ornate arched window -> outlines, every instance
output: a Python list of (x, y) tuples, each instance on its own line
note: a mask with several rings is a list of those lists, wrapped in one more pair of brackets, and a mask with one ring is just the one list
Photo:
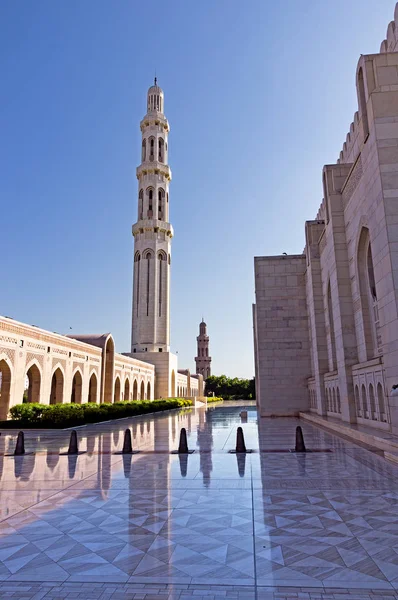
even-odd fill
[(332, 301), (331, 292), (331, 285), (329, 280), (327, 292), (327, 310), (329, 330), (329, 367), (330, 371), (334, 371), (337, 367), (336, 351), (335, 336), (334, 321)]
[(158, 143), (158, 161), (163, 163), (164, 161), (164, 142), (163, 138), (159, 138)]
[(155, 139), (156, 138), (153, 137), (149, 138), (149, 159), (150, 161), (154, 161), (155, 156), (154, 155), (155, 143)]
[(152, 217), (153, 219), (153, 197), (154, 193), (153, 192), (153, 188), (148, 188), (147, 191), (148, 201), (147, 218), (151, 219)]
[(153, 258), (153, 254), (151, 250), (144, 250), (143, 257), (146, 261), (146, 311), (147, 317), (149, 314), (150, 293), (150, 289), (151, 265), (151, 259)]
[(165, 196), (165, 192), (163, 188), (158, 189), (158, 212), (157, 217), (160, 221), (165, 219), (164, 202)]
[(146, 159), (146, 139), (143, 139), (142, 144), (142, 161), (143, 163)]
[(361, 306), (363, 333), (363, 339), (365, 350), (364, 360), (369, 360), (380, 354), (382, 350), (382, 346), (379, 322), (379, 316), (375, 278), (370, 238), (369, 229), (362, 227), (358, 245), (357, 268), (359, 283), (359, 290), (361, 301)]
[(143, 218), (143, 211), (144, 197), (144, 193), (142, 189), (139, 192), (139, 220), (142, 220)]
[(359, 104), (360, 114), (362, 118), (362, 123), (363, 129), (364, 141), (365, 143), (369, 133), (369, 126), (367, 109), (364, 78), (362, 66), (358, 73), (358, 98)]
[(363, 417), (365, 418), (369, 418), (368, 413), (368, 405), (366, 391), (365, 385), (362, 385), (361, 390), (362, 401), (362, 405)]
[(162, 315), (162, 310), (163, 296), (164, 290), (163, 279), (167, 262), (167, 256), (165, 252), (161, 251), (158, 254), (158, 316), (161, 317)]

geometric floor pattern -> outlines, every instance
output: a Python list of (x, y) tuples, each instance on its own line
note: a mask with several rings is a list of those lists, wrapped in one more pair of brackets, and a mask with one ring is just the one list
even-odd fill
[[(305, 594), (331, 594), (345, 589), (348, 595), (358, 592), (393, 598), (398, 587), (398, 469), (378, 455), (302, 422), (307, 447), (332, 451), (300, 455), (260, 451), (292, 447), (297, 419), (271, 419), (257, 425), (255, 409), (250, 407), (248, 423), (240, 423), (240, 407), (227, 405), (149, 416), (134, 420), (91, 426), (78, 430), (85, 453), (71, 459), (51, 451), (54, 446), (63, 451), (69, 432), (28, 433), (26, 444), (36, 454), (19, 458), (0, 456), (0, 598), (20, 593), (3, 588), (27, 583), (31, 586), (51, 582), (55, 585), (115, 585), (115, 595), (120, 586), (157, 586), (156, 597), (191, 597), (205, 585), (210, 587), (202, 594), (207, 598), (216, 597), (221, 588), (235, 597), (260, 593), (277, 594), (284, 590)], [(117, 454), (125, 427), (133, 428), (133, 445), (142, 452), (125, 458)], [(242, 457), (226, 452), (234, 445), (237, 425), (243, 426), (247, 446), (256, 451)], [(178, 445), (178, 430), (187, 427), (189, 446), (197, 451), (185, 458), (168, 453)], [(14, 437), (3, 434), (0, 439), (0, 453), (13, 445)]]

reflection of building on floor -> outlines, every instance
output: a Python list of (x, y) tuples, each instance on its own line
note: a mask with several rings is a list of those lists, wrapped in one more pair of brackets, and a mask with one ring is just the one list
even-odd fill
[(398, 142), (398, 9), (388, 28), (387, 40), (383, 41), (379, 53), (361, 56), (358, 62), (355, 80), (357, 90), (358, 108), (337, 161), (324, 167), (322, 175), (324, 197), (315, 218), (305, 223), (305, 248), (303, 254), (255, 257), (256, 303), (253, 310), (256, 383), (256, 398), (262, 416), (296, 414), (300, 411), (310, 411), (344, 421), (398, 433), (398, 404), (392, 386), (398, 383), (398, 277), (398, 256), (396, 247), (398, 240), (398, 154), (396, 150)]
[(212, 411), (207, 412), (201, 411), (199, 414), (199, 423), (197, 427), (197, 444), (199, 448), (200, 456), (200, 470), (203, 475), (203, 483), (207, 488), (210, 484), (211, 473), (213, 469), (212, 458), (213, 437), (212, 432)]
[(156, 84), (148, 89), (146, 114), (140, 125), (142, 136), (142, 160), (137, 170), (138, 186), (138, 219), (133, 227), (134, 245), (132, 336), (131, 353), (117, 354), (112, 334), (63, 336), (18, 322), (10, 318), (0, 317), (0, 420), (7, 419), (10, 406), (23, 402), (25, 389), (27, 389), (27, 401), (46, 404), (95, 402), (99, 403), (126, 400), (149, 400), (172, 397), (200, 397), (204, 395), (202, 375), (191, 375), (189, 370), (178, 370), (178, 357), (170, 352), (170, 275), (172, 226), (169, 222), (169, 186), (171, 171), (167, 163), (169, 125), (164, 113), (164, 93)]

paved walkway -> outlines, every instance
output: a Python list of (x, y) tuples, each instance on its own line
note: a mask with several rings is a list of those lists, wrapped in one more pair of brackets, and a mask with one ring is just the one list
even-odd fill
[[(0, 436), (0, 598), (38, 599), (45, 598), (149, 598), (310, 598), (398, 598), (398, 468), (376, 454), (302, 421), (307, 447), (321, 451), (300, 455), (287, 452), (294, 444), (296, 419), (265, 419), (257, 427), (255, 407), (249, 408), (248, 422), (241, 423), (240, 407), (227, 405), (154, 415), (79, 428), (81, 455), (75, 457), (59, 456), (67, 447), (69, 432), (28, 432), (26, 447), (36, 453), (18, 458), (1, 456), (13, 447), (15, 436)], [(237, 425), (244, 427), (247, 447), (256, 450), (250, 455), (233, 455), (226, 452), (234, 447)], [(177, 446), (180, 427), (187, 427), (189, 446), (197, 451), (187, 457), (170, 454)], [(132, 427), (134, 447), (142, 451), (132, 457), (119, 456), (125, 427)]]

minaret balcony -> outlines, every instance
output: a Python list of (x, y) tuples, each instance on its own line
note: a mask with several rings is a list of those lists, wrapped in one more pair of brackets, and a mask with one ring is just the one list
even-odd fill
[(169, 181), (171, 181), (172, 175), (170, 167), (166, 164), (155, 160), (153, 161), (146, 161), (137, 167), (136, 172), (137, 179), (139, 179), (143, 176), (150, 175), (156, 175), (165, 177)]
[(135, 223), (132, 227), (132, 232), (133, 236), (137, 235), (137, 234), (149, 231), (152, 232), (165, 232), (171, 239), (174, 235), (174, 231), (171, 223), (162, 220), (156, 219), (142, 219)]
[(163, 129), (168, 132), (170, 128), (167, 118), (161, 112), (157, 111), (151, 111), (140, 121), (140, 128), (143, 132), (145, 128), (153, 126), (158, 127), (160, 126)]

